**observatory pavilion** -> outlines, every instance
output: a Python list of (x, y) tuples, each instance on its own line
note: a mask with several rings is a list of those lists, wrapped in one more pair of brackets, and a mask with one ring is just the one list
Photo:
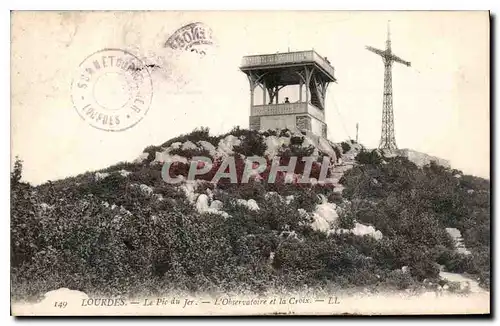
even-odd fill
[(244, 56), (240, 69), (247, 75), (250, 85), (250, 129), (261, 130), (280, 128), (298, 129), (302, 131), (311, 132), (319, 136), (327, 138), (327, 126), (325, 122), (325, 100), (327, 88), (330, 82), (335, 82), (334, 69), (326, 57), (321, 57), (315, 50)]

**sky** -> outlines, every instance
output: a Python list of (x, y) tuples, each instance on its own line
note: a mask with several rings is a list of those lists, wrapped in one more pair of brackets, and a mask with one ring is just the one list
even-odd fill
[[(250, 108), (249, 84), (245, 74), (238, 70), (243, 56), (248, 55), (313, 49), (327, 58), (335, 68), (337, 81), (329, 86), (325, 104), (329, 140), (339, 142), (356, 136), (356, 123), (359, 123), (359, 142), (370, 148), (377, 147), (380, 140), (383, 84), (383, 66), (381, 58), (365, 49), (366, 44), (381, 49), (385, 47), (387, 20), (391, 21), (392, 50), (396, 55), (412, 63), (411, 67), (393, 64), (393, 88), (396, 143), (399, 148), (408, 148), (450, 160), (452, 166), (466, 173), (488, 178), (490, 173), (489, 86), (489, 18), (487, 12), (290, 12), (269, 12), (16, 12), (11, 17), (11, 157), (19, 156), (24, 162), (24, 180), (36, 184), (103, 168), (118, 162), (135, 160), (146, 146), (160, 144), (171, 138), (201, 126), (209, 127), (213, 134), (228, 132), (234, 126), (248, 127)], [(151, 72), (152, 100), (146, 115), (134, 126), (124, 131), (110, 132), (94, 128), (77, 113), (72, 101), (72, 81), (78, 77), (79, 65), (90, 54), (105, 48), (120, 48), (128, 51), (147, 62), (161, 67)], [(178, 28), (193, 22), (201, 22), (213, 30), (214, 45), (208, 47), (206, 56), (165, 48), (164, 43)]]

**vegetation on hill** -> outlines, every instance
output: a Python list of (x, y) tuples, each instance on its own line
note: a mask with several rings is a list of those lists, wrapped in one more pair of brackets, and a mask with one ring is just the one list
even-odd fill
[[(170, 290), (197, 291), (247, 291), (258, 292), (274, 289), (336, 286), (344, 288), (363, 286), (373, 289), (388, 288), (415, 288), (427, 280), (438, 280), (439, 264), (451, 271), (476, 275), (485, 287), (489, 286), (490, 210), (490, 181), (433, 165), (419, 168), (404, 158), (382, 158), (375, 152), (361, 152), (357, 158), (359, 164), (345, 173), (340, 182), (346, 187), (340, 195), (330, 186), (256, 182), (241, 185), (200, 183), (198, 193), (210, 189), (214, 199), (220, 200), (228, 217), (210, 212), (200, 213), (187, 197), (180, 185), (168, 184), (161, 179), (161, 164), (152, 164), (156, 152), (177, 142), (204, 140), (214, 145), (229, 134), (243, 139), (234, 149), (236, 156), (263, 155), (266, 149), (265, 137), (286, 135), (287, 130), (262, 133), (236, 128), (226, 135), (211, 136), (205, 128), (173, 139), (160, 146), (147, 147), (148, 158), (140, 163), (120, 163), (99, 172), (109, 174), (99, 179), (92, 172), (34, 187), (21, 181), (22, 163), (18, 161), (11, 175), (11, 243), (12, 294), (14, 298), (35, 298), (50, 290), (64, 287), (92, 294), (120, 295), (163, 294)], [(355, 221), (373, 226), (384, 235), (380, 241), (368, 236), (319, 232), (310, 227), (311, 213), (321, 201), (319, 194), (339, 204), (341, 225), (351, 227)], [(457, 254), (445, 227), (459, 228), (472, 255)], [(300, 138), (279, 150), (282, 155), (308, 155), (310, 149), (298, 148)], [(239, 204), (237, 199), (253, 199), (259, 206), (258, 211)], [(401, 269), (408, 266), (408, 273)]]

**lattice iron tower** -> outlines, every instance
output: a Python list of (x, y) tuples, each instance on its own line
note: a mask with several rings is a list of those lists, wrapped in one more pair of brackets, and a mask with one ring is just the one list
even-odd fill
[(384, 51), (366, 45), (366, 49), (379, 55), (382, 57), (384, 65), (384, 85), (383, 102), (382, 125), (381, 139), (380, 140), (379, 148), (393, 150), (397, 148), (395, 137), (394, 126), (393, 100), (392, 87), (392, 65), (394, 61), (408, 66), (412, 66), (410, 62), (405, 61), (392, 53), (390, 35), (390, 27), (388, 22), (386, 48)]

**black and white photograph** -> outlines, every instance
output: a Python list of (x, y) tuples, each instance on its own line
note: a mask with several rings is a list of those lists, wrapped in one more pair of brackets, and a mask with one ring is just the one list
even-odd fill
[(491, 256), (490, 107), (490, 12), (478, 11), (74, 11), (11, 11), (10, 94), (10, 307), (12, 316), (325, 316), (490, 315)]

